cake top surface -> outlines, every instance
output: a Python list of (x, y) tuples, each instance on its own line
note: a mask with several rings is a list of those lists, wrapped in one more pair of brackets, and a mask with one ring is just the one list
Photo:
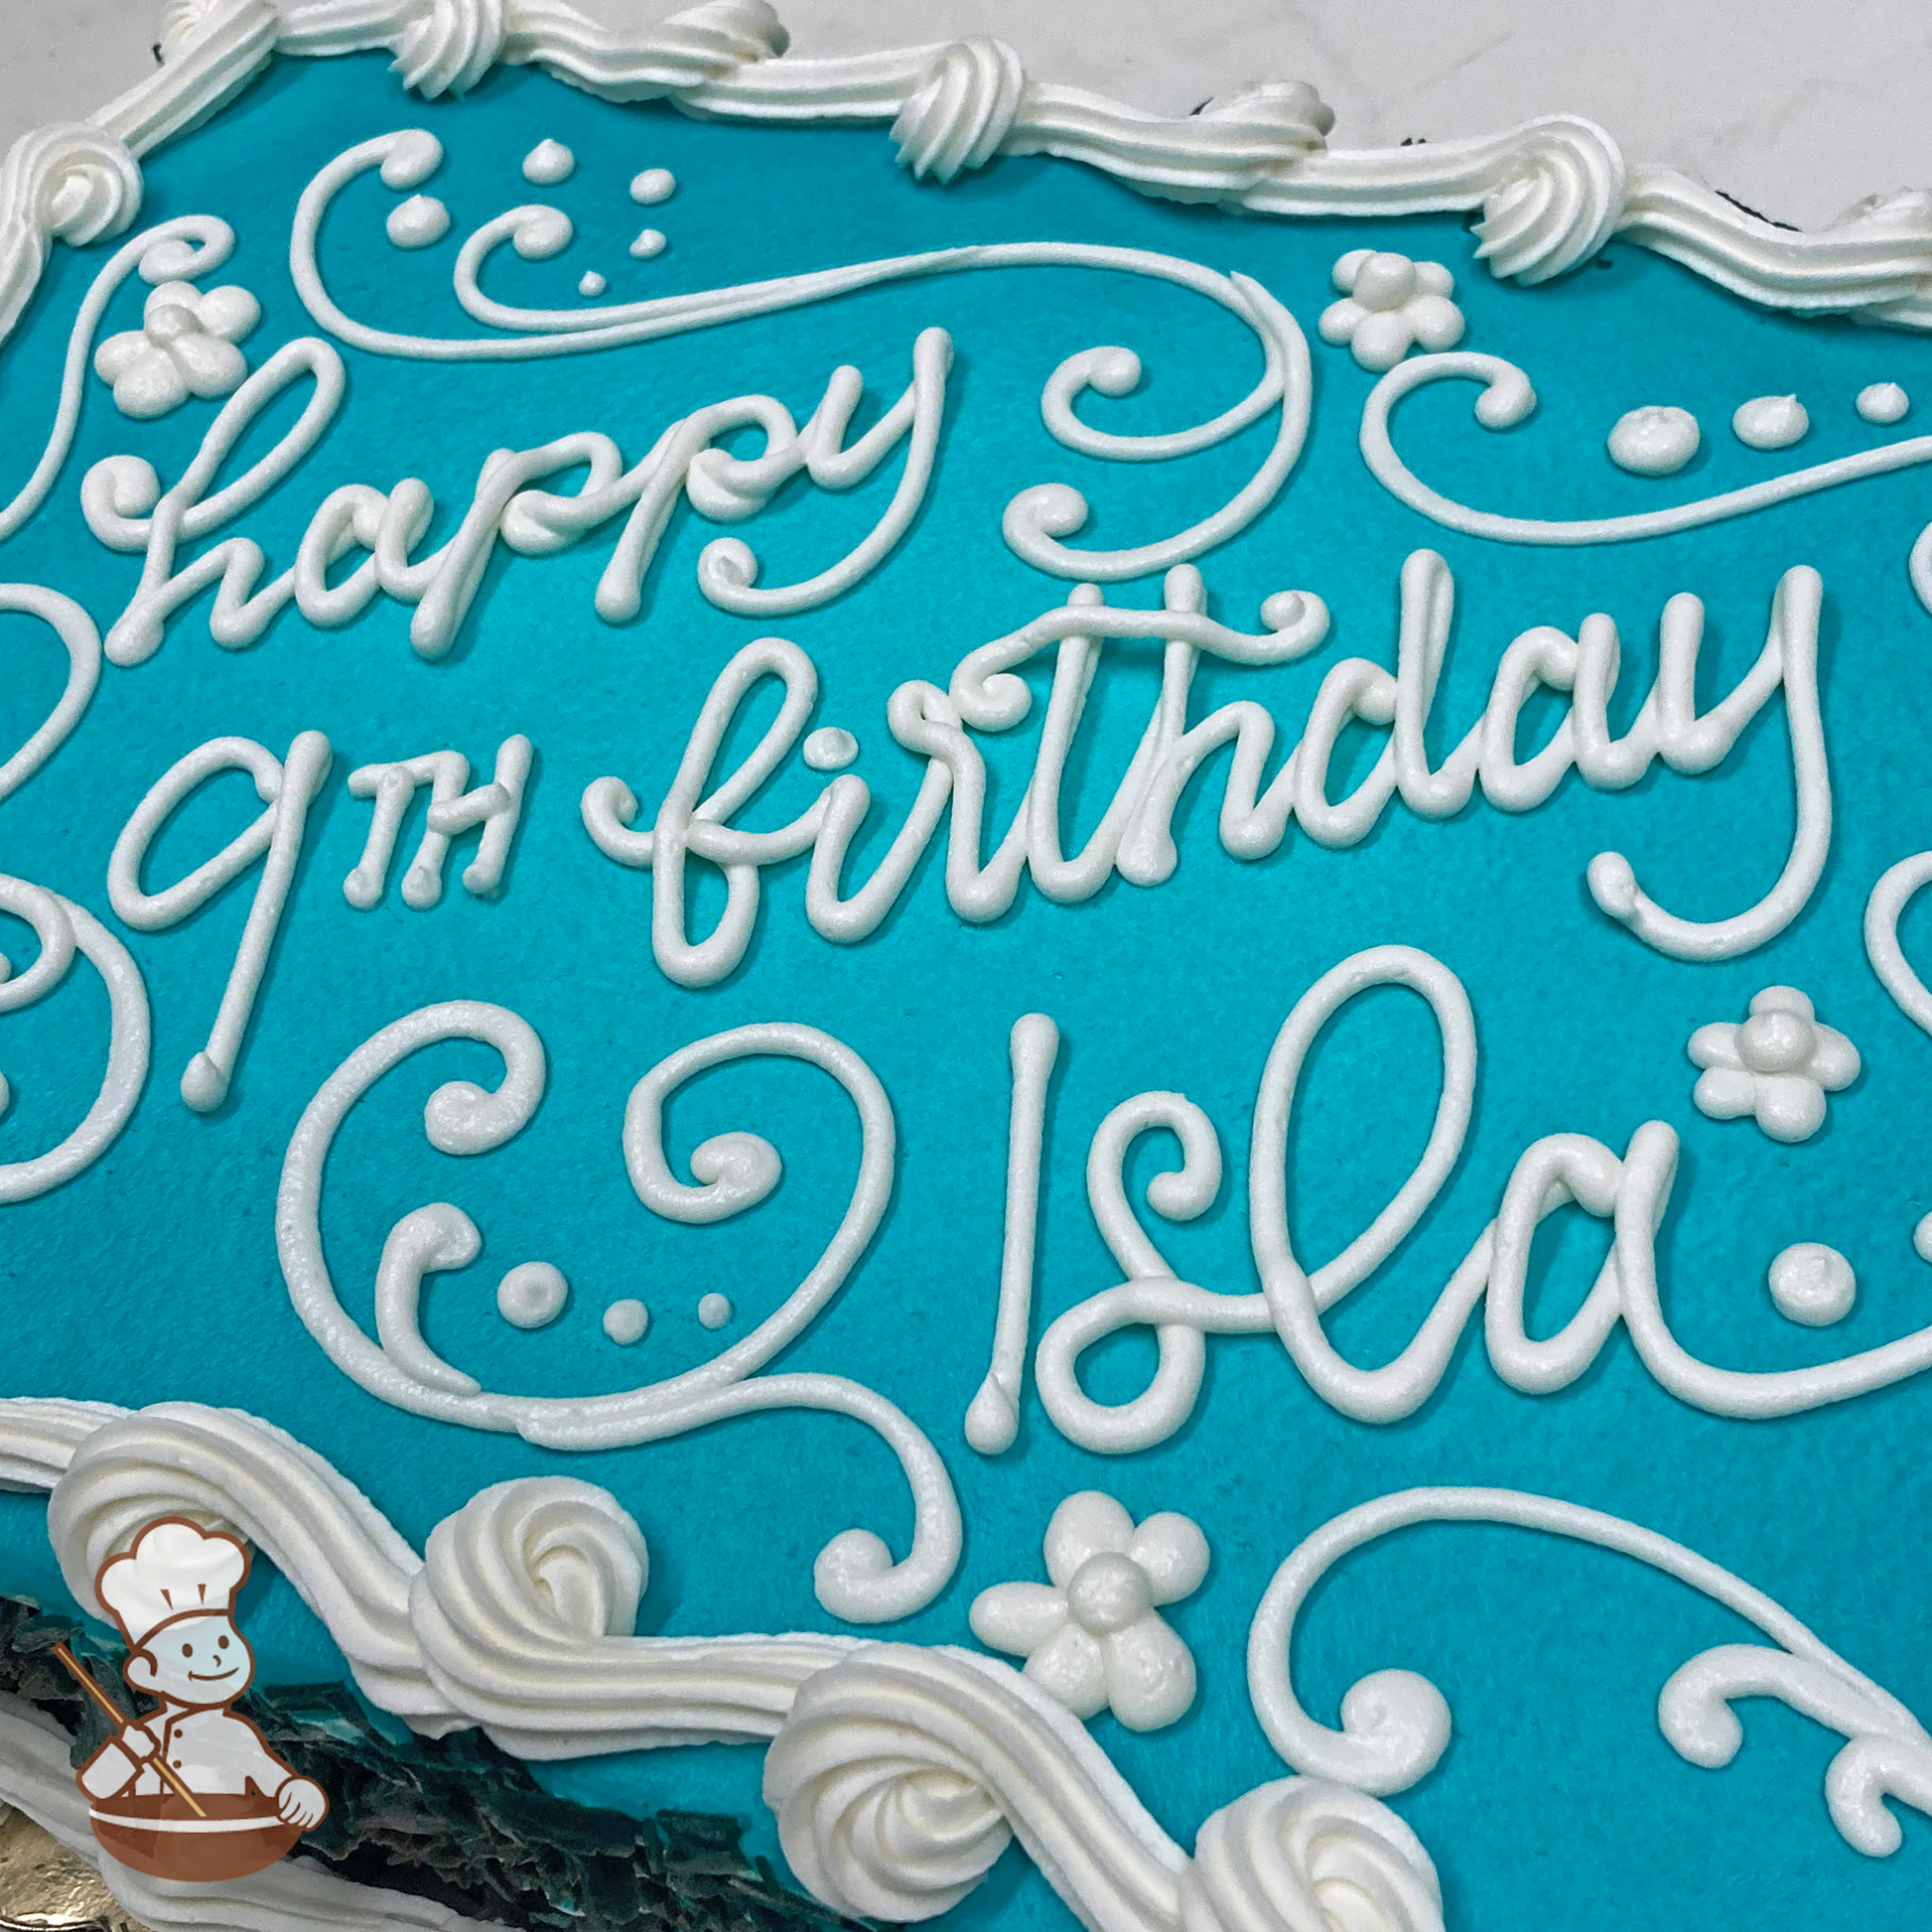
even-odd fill
[[(1823, 239), (1770, 232), (1570, 118), (1429, 155), (1335, 151), (1318, 96), (1283, 83), (1163, 123), (1034, 81), (983, 42), (789, 81), (761, 7), (710, 6), (623, 55), (622, 103), (464, 52), (461, 8), (393, 21), (238, 5), (178, 12), (177, 82), (121, 122), (222, 108), (141, 161), (138, 229), (111, 128), (24, 155), (38, 252), (0, 377), (59, 461), (6, 536), (7, 742), (44, 748), (0, 778), (11, 855), (6, 1214), (22, 1304), (7, 1394), (110, 1402), (133, 1416), (8, 1407), (4, 1502), (5, 1587), (75, 1604), (142, 1511), (218, 1517), (270, 1556), (242, 1595), (264, 1678), (338, 1676), (425, 1731), (481, 1722), (562, 1790), (746, 1813), (815, 1894), (861, 1915), (1016, 1925), (1061, 1909), (1135, 1927), (1279, 1903), (1241, 1834), (1347, 1844), (1380, 1874), (1382, 1924), (1496, 1923), (1758, 1922), (1764, 1818), (1779, 1821), (1778, 1907), (1822, 1925), (1906, 1923), (1922, 1886), (1924, 1487), (1915, 880), (1923, 629), (1918, 215), (1895, 206)], [(854, 1731), (885, 1723), (936, 1777), (965, 1762), (978, 1806), (947, 1852), (854, 1854), (836, 1808)], [(418, 84), (480, 69), (461, 101), (414, 101), (353, 36), (392, 40)], [(1749, 1693), (1747, 1749), (1726, 1765), (1724, 1696)], [(25, 1173), (83, 1122), (63, 1185)], [(675, 1676), (694, 1651), (722, 1684), (711, 1709)]]

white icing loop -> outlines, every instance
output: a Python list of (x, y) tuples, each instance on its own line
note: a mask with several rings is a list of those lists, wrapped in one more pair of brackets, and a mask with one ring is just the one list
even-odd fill
[(849, 1048), (814, 1029), (777, 1023), (746, 1027), (696, 1042), (667, 1057), (636, 1083), (625, 1111), (623, 1158), (640, 1200), (665, 1217), (699, 1225), (729, 1217), (763, 1199), (777, 1181), (781, 1164), (767, 1142), (744, 1132), (715, 1136), (693, 1153), (694, 1186), (671, 1173), (662, 1143), (662, 1109), (671, 1092), (708, 1066), (747, 1056), (775, 1055), (822, 1067), (845, 1087), (860, 1114), (863, 1152), (850, 1205), (814, 1268), (774, 1312), (722, 1354), (696, 1368), (624, 1394), (552, 1399), (490, 1392), (432, 1352), (416, 1324), (422, 1278), (438, 1268), (466, 1266), (481, 1252), (481, 1234), (462, 1209), (439, 1202), (403, 1218), (388, 1238), (377, 1288), (378, 1341), (371, 1341), (341, 1305), (323, 1253), (319, 1221), (322, 1175), (333, 1141), (349, 1109), (383, 1074), (423, 1047), (454, 1037), (484, 1040), (503, 1056), (505, 1079), (493, 1093), (460, 1080), (436, 1089), (424, 1111), (428, 1138), (445, 1154), (472, 1155), (498, 1148), (528, 1124), (546, 1085), (542, 1045), (526, 1023), (500, 1007), (457, 1001), (419, 1010), (382, 1030), (339, 1067), (304, 1111), (285, 1158), (277, 1211), (278, 1249), (293, 1305), (336, 1366), (371, 1393), (403, 1410), (479, 1429), (513, 1432), (546, 1447), (595, 1449), (665, 1440), (714, 1421), (762, 1410), (799, 1408), (849, 1416), (874, 1430), (897, 1454), (913, 1496), (912, 1550), (898, 1563), (872, 1531), (848, 1529), (819, 1552), (814, 1575), (820, 1602), (849, 1621), (880, 1621), (911, 1613), (937, 1595), (957, 1565), (962, 1535), (956, 1499), (943, 1464), (923, 1435), (893, 1404), (846, 1378), (809, 1371), (758, 1377), (755, 1373), (807, 1328), (864, 1254), (891, 1198), (897, 1138), (890, 1101), (869, 1068)]
[(1573, 1503), (1506, 1489), (1419, 1488), (1376, 1499), (1336, 1517), (1305, 1541), (1276, 1571), (1251, 1625), (1248, 1653), (1249, 1692), (1269, 1741), (1294, 1768), (1380, 1795), (1407, 1789), (1434, 1768), (1450, 1737), (1449, 1708), (1430, 1681), (1408, 1671), (1384, 1670), (1359, 1681), (1343, 1699), (1339, 1732), (1312, 1721), (1295, 1698), (1288, 1665), (1296, 1621), (1312, 1588), (1341, 1558), (1397, 1530), (1421, 1523), (1475, 1522), (1539, 1530), (1621, 1553), (1680, 1580), (1755, 1625), (1779, 1648), (1732, 1644), (1703, 1653), (1674, 1674), (1659, 1698), (1659, 1727), (1687, 1761), (1714, 1768), (1729, 1762), (1742, 1737), (1729, 1702), (1743, 1696), (1772, 1695), (1850, 1739), (1827, 1780), (1833, 1822), (1852, 1845), (1870, 1856), (1883, 1856), (1900, 1843), (1900, 1829), (1881, 1801), (1887, 1795), (1932, 1810), (1932, 1740), (1904, 1707), (1833, 1651), (1781, 1606), (1709, 1560), (1647, 1529)]
[[(1008, 504), (1001, 524), (1007, 543), (1025, 562), (1052, 575), (1110, 583), (1165, 570), (1195, 557), (1238, 534), (1273, 501), (1299, 458), (1307, 433), (1311, 395), (1308, 343), (1292, 315), (1259, 282), (1235, 272), (1227, 281), (1267, 350), (1269, 370), (1280, 380), (1281, 415), (1276, 439), (1260, 469), (1234, 497), (1210, 516), (1168, 539), (1129, 550), (1094, 552), (1070, 550), (1056, 540), (1083, 528), (1089, 512), (1085, 497), (1070, 485), (1052, 483), (1024, 490)], [(1053, 416), (1043, 401), (1042, 418), (1058, 432)]]
[(1382, 485), (1409, 507), (1460, 533), (1509, 543), (1570, 546), (1630, 541), (1699, 528), (1830, 488), (1932, 461), (1932, 436), (1910, 438), (1674, 507), (1617, 516), (1564, 520), (1542, 520), (1471, 508), (1440, 493), (1418, 479), (1394, 450), (1388, 420), (1395, 406), (1414, 390), (1439, 380), (1465, 379), (1484, 385), (1473, 412), (1483, 427), (1499, 431), (1520, 424), (1535, 407), (1535, 394), (1523, 369), (1499, 357), (1471, 350), (1414, 357), (1395, 366), (1377, 383), (1364, 404), (1359, 439), (1363, 459)]
[[(80, 905), (21, 879), (0, 875), (0, 906), (32, 924), (41, 948), (34, 965), (18, 977), (0, 960), (0, 1015), (31, 1006), (62, 983), (77, 950), (101, 975), (110, 1003), (110, 1037), (100, 1088), (82, 1121), (63, 1142), (37, 1157), (0, 1164), (0, 1205), (35, 1198), (84, 1172), (100, 1159), (126, 1126), (144, 1086), (149, 1064), (151, 1020), (145, 985), (136, 964), (121, 942)], [(0, 1075), (0, 1115), (10, 1099), (7, 1081)]]
[(1868, 897), (1863, 918), (1864, 943), (1871, 968), (1899, 1009), (1925, 1032), (1932, 1035), (1932, 994), (1905, 957), (1897, 935), (1897, 925), (1906, 905), (1932, 879), (1932, 851), (1898, 861), (1881, 876)]
[(27, 613), (51, 626), (69, 656), (69, 673), (63, 692), (46, 719), (17, 751), (0, 765), (0, 800), (4, 800), (36, 773), (76, 729), (93, 696), (99, 678), (101, 651), (99, 636), (89, 616), (78, 604), (59, 593), (28, 584), (0, 584), (0, 613)]

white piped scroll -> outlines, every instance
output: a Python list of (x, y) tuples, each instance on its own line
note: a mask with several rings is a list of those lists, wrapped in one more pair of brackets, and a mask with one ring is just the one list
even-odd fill
[(764, 0), (716, 0), (657, 23), (605, 27), (558, 0), (514, 17), (496, 0), (314, 0), (281, 9), (265, 0), (176, 8), (162, 36), (163, 68), (83, 123), (66, 123), (21, 135), (0, 165), (0, 342), (10, 333), (42, 274), (53, 237), (82, 244), (125, 227), (141, 203), (139, 157), (216, 111), (280, 51), (310, 58), (387, 47), (403, 85), (429, 98), (467, 93), (501, 59), (531, 63), (607, 100), (670, 98), (691, 114), (790, 123), (867, 122), (889, 126), (905, 165), (941, 179), (1002, 154), (1057, 154), (1100, 169), (1144, 194), (1289, 216), (1410, 214), (1429, 209), (1479, 211), (1477, 255), (1498, 275), (1532, 286), (1590, 260), (1613, 233), (1656, 250), (1756, 301), (1785, 309), (1853, 315), (1911, 328), (1931, 325), (1925, 233), (1910, 197), (1873, 197), (1816, 235), (1778, 227), (1666, 166), (1629, 166), (1604, 130), (1576, 116), (1544, 116), (1494, 136), (1358, 152), (1325, 149), (1334, 116), (1306, 82), (1265, 81), (1207, 101), (1195, 115), (1167, 120), (1026, 74), (1014, 51), (986, 38), (829, 59), (782, 61), (788, 36)]
[(1863, 921), (1864, 944), (1872, 969), (1901, 1012), (1922, 1030), (1932, 1035), (1932, 993), (1905, 957), (1896, 929), (1906, 905), (1932, 879), (1932, 852), (1923, 852), (1897, 862), (1881, 876), (1868, 897)]
[[(206, 1046), (194, 1056), (182, 1077), (181, 1094), (188, 1106), (203, 1114), (219, 1106), (226, 1097), (291, 888), (312, 805), (331, 767), (331, 747), (321, 732), (307, 731), (295, 738), (284, 761), (253, 741), (235, 737), (213, 739), (182, 757), (148, 791), (117, 838), (108, 867), (109, 899), (117, 916), (139, 931), (161, 931), (178, 923), (259, 861), (262, 873)], [(232, 768), (248, 773), (265, 808), (255, 821), (209, 859), (170, 887), (149, 894), (140, 879), (149, 847), (172, 813), (207, 779)]]
[[(158, 224), (129, 239), (100, 267), (81, 302), (69, 335), (54, 421), (35, 469), (9, 504), (0, 509), (0, 544), (8, 540), (40, 509), (69, 454), (85, 394), (85, 377), (95, 335), (112, 297), (137, 270), (157, 278), (163, 274), (184, 284), (220, 267), (233, 248), (233, 231), (226, 223), (208, 215), (188, 215)], [(0, 260), (0, 342), (6, 338), (8, 319), (5, 312), (4, 262)], [(4, 212), (0, 212), (0, 257), (5, 256)]]
[(1342, 1700), (1339, 1732), (1315, 1722), (1300, 1706), (1290, 1680), (1290, 1650), (1299, 1613), (1316, 1585), (1341, 1559), (1392, 1532), (1415, 1524), (1467, 1522), (1516, 1526), (1588, 1543), (1630, 1557), (1690, 1586), (1758, 1628), (1775, 1645), (1727, 1644), (1701, 1654), (1672, 1674), (1658, 1698), (1658, 1723), (1666, 1738), (1687, 1762), (1714, 1769), (1731, 1762), (1744, 1736), (1732, 1701), (1768, 1695), (1847, 1738), (1825, 1781), (1830, 1817), (1849, 1844), (1869, 1857), (1885, 1857), (1901, 1845), (1901, 1828), (1884, 1801), (1893, 1798), (1932, 1814), (1932, 1739), (1906, 1707), (1844, 1660), (1780, 1605), (1714, 1563), (1646, 1528), (1566, 1501), (1504, 1489), (1419, 1488), (1376, 1499), (1333, 1519), (1310, 1537), (1278, 1568), (1251, 1625), (1248, 1649), (1249, 1694), (1271, 1744), (1295, 1768), (1381, 1796), (1409, 1788), (1436, 1766), (1450, 1738), (1450, 1708), (1431, 1681), (1407, 1670), (1382, 1669), (1357, 1682)]
[[(1463, 379), (1483, 385), (1473, 411), (1477, 423), (1492, 431), (1514, 429), (1536, 409), (1536, 394), (1524, 369), (1496, 355), (1459, 350), (1402, 361), (1381, 378), (1365, 402), (1358, 438), (1362, 457), (1376, 480), (1400, 501), (1447, 528), (1505, 543), (1570, 547), (1633, 541), (1700, 528), (1821, 491), (1932, 461), (1932, 436), (1920, 436), (1829, 461), (1722, 493), (1670, 507), (1616, 516), (1556, 520), (1538, 519), (1470, 507), (1437, 490), (1416, 476), (1394, 449), (1389, 423), (1397, 403), (1427, 384)], [(1618, 462), (1643, 474), (1669, 475), (1697, 451), (1696, 422), (1683, 409), (1646, 407), (1623, 416), (1612, 433), (1611, 452)], [(1628, 427), (1623, 454), (1618, 454), (1618, 434)]]
[(483, 828), (478, 856), (462, 875), (465, 888), (477, 897), (492, 897), (499, 889), (520, 815), (532, 755), (529, 739), (517, 733), (500, 745), (491, 781), (469, 790), (470, 765), (465, 756), (449, 749), (410, 759), (364, 765), (351, 772), (346, 784), (351, 795), (373, 800), (370, 827), (360, 861), (344, 882), (344, 896), (351, 905), (366, 911), (378, 903), (386, 888), (396, 839), (416, 789), (427, 783), (432, 792), (424, 832), (400, 890), (405, 903), (420, 910), (435, 905), (443, 895), (443, 868), (451, 840), (480, 825)]
[[(98, 1094), (78, 1126), (59, 1145), (33, 1158), (0, 1162), (0, 1205), (32, 1199), (76, 1176), (94, 1164), (118, 1138), (140, 1097), (149, 1066), (151, 1024), (149, 1004), (140, 971), (124, 946), (83, 907), (27, 881), (0, 874), (0, 907), (33, 926), (41, 950), (33, 965), (16, 977), (9, 962), (0, 958), (0, 1015), (23, 1010), (53, 992), (66, 978), (77, 951), (100, 973), (109, 998), (111, 1035)], [(11, 1097), (8, 1081), (0, 1074), (0, 1116), (5, 1114)]]
[[(690, 1157), (695, 1185), (672, 1173), (663, 1143), (663, 1109), (673, 1091), (710, 1066), (748, 1057), (788, 1057), (823, 1069), (844, 1088), (859, 1114), (863, 1149), (850, 1206), (815, 1265), (775, 1311), (714, 1359), (686, 1372), (619, 1395), (551, 1398), (493, 1392), (434, 1353), (420, 1331), (423, 1278), (437, 1270), (466, 1267), (482, 1252), (482, 1235), (466, 1213), (445, 1201), (422, 1207), (396, 1224), (385, 1243), (376, 1292), (378, 1339), (372, 1340), (342, 1306), (323, 1251), (319, 1219), (323, 1171), (343, 1121), (368, 1088), (412, 1053), (446, 1038), (472, 1038), (492, 1045), (504, 1060), (504, 1081), (492, 1093), (464, 1080), (439, 1086), (424, 1109), (430, 1143), (447, 1154), (471, 1156), (496, 1149), (523, 1131), (547, 1084), (544, 1050), (532, 1029), (505, 1008), (456, 1001), (415, 1011), (373, 1035), (334, 1072), (303, 1113), (285, 1157), (277, 1210), (278, 1251), (294, 1309), (332, 1361), (362, 1388), (405, 1411), (561, 1449), (602, 1449), (669, 1439), (702, 1425), (755, 1411), (796, 1408), (846, 1415), (874, 1430), (897, 1455), (914, 1498), (912, 1548), (901, 1561), (870, 1530), (848, 1529), (821, 1550), (813, 1573), (820, 1603), (848, 1621), (874, 1622), (909, 1614), (936, 1596), (958, 1564), (963, 1532), (950, 1478), (929, 1442), (898, 1409), (862, 1384), (821, 1372), (756, 1373), (808, 1327), (857, 1266), (887, 1209), (897, 1158), (894, 1111), (875, 1075), (852, 1050), (814, 1028), (777, 1023), (742, 1027), (691, 1044), (663, 1059), (636, 1083), (626, 1107), (621, 1152), (635, 1191), (647, 1208), (669, 1219), (699, 1226), (730, 1218), (766, 1198), (782, 1173), (777, 1151), (755, 1134), (729, 1132), (702, 1143)], [(606, 1312), (612, 1339), (636, 1341), (644, 1329), (624, 1302)]]
[(89, 616), (76, 602), (59, 593), (28, 584), (0, 584), (0, 613), (22, 613), (38, 619), (52, 629), (68, 656), (69, 671), (62, 693), (46, 719), (10, 757), (0, 763), (0, 801), (7, 798), (37, 772), (74, 732), (92, 699), (100, 674), (101, 649), (99, 636)]
[[(527, 258), (548, 258), (568, 243), (573, 226), (560, 208), (522, 205), (486, 220), (464, 242), (455, 266), (454, 290), (463, 311), (494, 332), (486, 336), (431, 337), (384, 329), (349, 316), (330, 294), (317, 259), (317, 237), (331, 205), (348, 184), (374, 171), (392, 188), (416, 188), (442, 163), (442, 143), (425, 129), (407, 129), (359, 143), (329, 162), (303, 192), (291, 235), (291, 273), (309, 314), (334, 338), (373, 354), (435, 361), (503, 361), (586, 352), (658, 340), (747, 317), (789, 310), (861, 288), (941, 274), (1002, 267), (1086, 267), (1154, 279), (1206, 296), (1251, 331), (1264, 356), (1259, 378), (1247, 396), (1208, 422), (1180, 431), (1129, 437), (1090, 428), (1072, 409), (1084, 392), (1121, 397), (1140, 385), (1142, 367), (1134, 351), (1109, 345), (1070, 355), (1048, 378), (1041, 397), (1041, 420), (1059, 443), (1084, 454), (1129, 461), (1161, 461), (1216, 446), (1273, 410), (1280, 411), (1274, 442), (1249, 481), (1218, 510), (1169, 537), (1114, 551), (1079, 551), (1060, 542), (1087, 524), (1088, 500), (1073, 485), (1052, 482), (1022, 490), (1007, 506), (1001, 527), (1011, 548), (1028, 563), (1058, 577), (1120, 582), (1194, 558), (1245, 529), (1275, 499), (1299, 458), (1308, 430), (1311, 385), (1307, 343), (1293, 316), (1258, 281), (1150, 251), (1075, 242), (985, 243), (844, 265), (789, 277), (602, 307), (525, 310), (485, 296), (480, 281), (491, 253), (506, 245)], [(676, 471), (729, 424), (720, 421), (689, 447), (674, 439), (672, 457), (659, 452), (631, 473), (580, 492), (579, 505), (603, 504), (602, 516), (636, 499), (648, 520), (661, 493), (649, 485), (649, 472)], [(911, 511), (897, 497), (881, 527), (900, 528)], [(789, 434), (774, 433), (771, 407), (760, 412), (772, 455)], [(882, 423), (853, 447), (882, 455)], [(927, 463), (916, 427), (906, 476)], [(921, 338), (931, 357), (944, 333), (928, 330)], [(727, 578), (736, 578), (744, 559), (729, 549)], [(915, 374), (929, 392), (943, 367)], [(934, 398), (920, 403), (920, 418), (934, 418)]]

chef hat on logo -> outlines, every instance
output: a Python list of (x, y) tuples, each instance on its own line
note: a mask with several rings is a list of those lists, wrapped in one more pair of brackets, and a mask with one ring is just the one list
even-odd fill
[(234, 1593), (249, 1572), (249, 1558), (243, 1546), (231, 1535), (206, 1531), (184, 1519), (164, 1519), (146, 1526), (127, 1553), (101, 1566), (95, 1588), (134, 1648), (140, 1648), (160, 1625), (186, 1614), (228, 1614)]

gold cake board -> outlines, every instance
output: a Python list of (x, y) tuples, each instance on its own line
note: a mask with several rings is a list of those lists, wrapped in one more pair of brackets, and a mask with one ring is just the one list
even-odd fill
[(116, 1902), (92, 1864), (65, 1848), (24, 1813), (0, 1805), (0, 1932), (146, 1932)]

